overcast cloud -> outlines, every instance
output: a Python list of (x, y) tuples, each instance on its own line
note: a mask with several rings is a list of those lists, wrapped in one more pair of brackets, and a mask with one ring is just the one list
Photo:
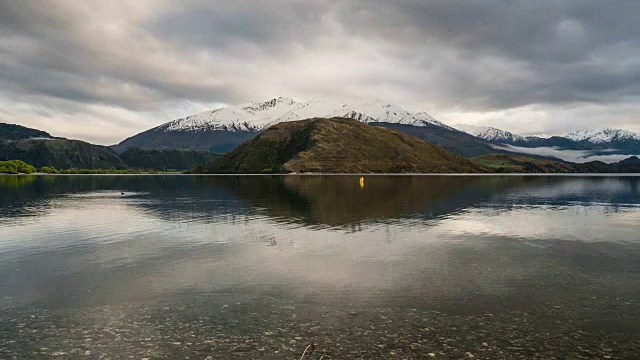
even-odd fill
[(338, 99), (355, 97), (382, 98), (411, 110), (424, 110), (448, 124), (465, 123), (494, 126), (522, 134), (560, 134), (586, 127), (615, 127), (640, 132), (640, 1), (535, 0), (416, 1), (160, 1), (156, 0), (58, 1), (0, 0), (0, 122), (16, 123), (48, 131), (53, 134), (105, 144), (116, 143), (133, 134), (172, 119), (229, 104), (266, 100), (278, 96)]

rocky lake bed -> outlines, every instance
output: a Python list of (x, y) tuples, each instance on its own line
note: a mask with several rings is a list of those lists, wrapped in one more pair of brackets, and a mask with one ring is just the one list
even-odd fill
[[(47, 309), (30, 306), (7, 309), (0, 311), (0, 359), (299, 359), (308, 344), (314, 344), (315, 352), (308, 358), (341, 359), (431, 359), (635, 359), (640, 353), (640, 338), (638, 330), (639, 304), (632, 300), (604, 304), (591, 300), (580, 303), (556, 305), (519, 311), (475, 314), (449, 314), (440, 311), (405, 308), (330, 308), (278, 302), (212, 302), (206, 298), (198, 300), (100, 306), (75, 309)], [(603, 315), (610, 315), (611, 330), (603, 331), (603, 324), (595, 324), (588, 318), (581, 318), (579, 313), (598, 311)]]

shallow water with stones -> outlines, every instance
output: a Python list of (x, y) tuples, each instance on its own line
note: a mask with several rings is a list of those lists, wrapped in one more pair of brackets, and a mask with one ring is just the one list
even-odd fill
[(363, 188), (357, 176), (2, 176), (0, 186), (0, 359), (125, 359), (131, 358), (167, 359), (298, 359), (308, 344), (316, 346), (312, 358), (451, 358), (523, 359), (538, 358), (637, 358), (640, 348), (640, 176), (366, 176)]

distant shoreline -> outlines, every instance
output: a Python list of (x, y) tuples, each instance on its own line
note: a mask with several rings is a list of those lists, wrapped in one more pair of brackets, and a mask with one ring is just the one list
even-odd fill
[(176, 172), (168, 172), (166, 173), (138, 173), (116, 174), (105, 173), (99, 174), (53, 174), (43, 173), (21, 174), (8, 174), (0, 173), (0, 176), (203, 176), (207, 177), (220, 176), (450, 176), (454, 177), (459, 176), (552, 176), (582, 177), (623, 177), (627, 176), (636, 177), (640, 177), (640, 173), (292, 173), (270, 174), (253, 174), (249, 173), (243, 174), (188, 174)]

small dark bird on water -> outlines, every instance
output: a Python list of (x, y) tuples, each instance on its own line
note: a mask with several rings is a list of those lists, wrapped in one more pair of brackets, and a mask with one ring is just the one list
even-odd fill
[(121, 195), (124, 195), (125, 193), (126, 192), (121, 192)]

